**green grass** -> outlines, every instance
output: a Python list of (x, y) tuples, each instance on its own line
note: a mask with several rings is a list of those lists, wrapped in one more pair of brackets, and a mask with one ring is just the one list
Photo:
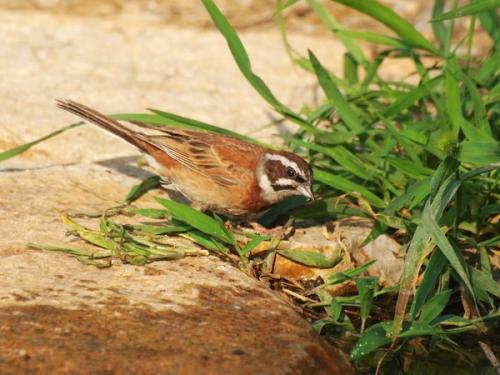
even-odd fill
[[(347, 346), (352, 361), (358, 369), (376, 368), (385, 373), (394, 373), (405, 362), (413, 372), (439, 373), (439, 362), (432, 368), (430, 363), (441, 361), (444, 369), (458, 373), (487, 368), (477, 342), (484, 341), (499, 349), (494, 330), (498, 329), (500, 286), (490, 261), (491, 251), (500, 247), (500, 190), (499, 186), (500, 152), (500, 30), (497, 12), (500, 2), (496, 0), (477, 0), (458, 8), (456, 1), (435, 0), (432, 17), (433, 41), (428, 39), (393, 11), (374, 0), (335, 0), (385, 25), (391, 34), (346, 29), (318, 0), (304, 0), (327, 28), (345, 45), (344, 73), (341, 77), (328, 70), (311, 50), (306, 57), (297, 53), (288, 41), (284, 14), (299, 1), (281, 2), (276, 12), (285, 46), (293, 62), (315, 76), (325, 98), (318, 104), (304, 103), (303, 111), (295, 112), (279, 100), (261, 78), (253, 72), (249, 56), (237, 34), (212, 0), (202, 1), (223, 37), (244, 77), (256, 91), (283, 119), (299, 125), (299, 131), (284, 139), (288, 148), (310, 160), (314, 170), (314, 190), (318, 200), (305, 205), (301, 198), (293, 198), (278, 205), (259, 219), (263, 225), (271, 226), (284, 215), (296, 222), (313, 219), (319, 222), (351, 216), (373, 219), (374, 225), (365, 244), (386, 232), (401, 243), (405, 258), (402, 278), (395, 288), (381, 289), (376, 278), (363, 276), (368, 264), (331, 276), (322, 284), (304, 292), (316, 302), (308, 307), (323, 317), (312, 325), (320, 332), (332, 338), (351, 337)], [(179, 235), (206, 249), (228, 256), (235, 253), (246, 265), (252, 248), (269, 239), (255, 234), (227, 230), (219, 217), (200, 213), (175, 202), (159, 199), (164, 209), (134, 208), (133, 214), (157, 218), (169, 218), (169, 222), (153, 225), (120, 226), (103, 217), (99, 231), (84, 228), (69, 219), (64, 219), (74, 234), (106, 251), (96, 253), (57, 247), (44, 247), (49, 250), (63, 251), (95, 262), (115, 256), (134, 264), (189, 255), (201, 255), (194, 248), (174, 249), (162, 243), (163, 234)], [(122, 120), (135, 120), (202, 129), (255, 141), (209, 124), (159, 110), (152, 110), (152, 114), (123, 114), (114, 116)], [(406, 59), (413, 64), (418, 83), (385, 80), (378, 71), (386, 58)], [(301, 252), (283, 254), (276, 239), (271, 242), (276, 251), (302, 264), (334, 265), (338, 258), (327, 259)], [(486, 56), (474, 57), (471, 52), (478, 23), (490, 38), (492, 47)], [(352, 279), (357, 289), (354, 295), (331, 297), (325, 287)], [(469, 29), (463, 40), (453, 40), (456, 17), (470, 17)], [(153, 178), (132, 190), (126, 200), (129, 204), (159, 181)], [(373, 57), (366, 56), (360, 46), (360, 41), (378, 46), (379, 52)], [(21, 147), (0, 154), (0, 161), (25, 150)], [(430, 56), (436, 62), (430, 67), (421, 61)]]

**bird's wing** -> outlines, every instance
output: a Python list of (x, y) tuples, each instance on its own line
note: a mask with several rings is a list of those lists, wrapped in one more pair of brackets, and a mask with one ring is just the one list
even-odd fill
[(172, 127), (160, 126), (149, 127), (148, 124), (135, 124), (144, 127), (153, 128), (162, 134), (150, 135), (137, 132), (135, 134), (144, 141), (161, 150), (167, 155), (185, 167), (210, 178), (220, 185), (227, 186), (234, 186), (249, 178), (253, 178), (253, 172), (257, 165), (252, 161), (258, 152), (259, 146), (254, 145), (231, 138), (204, 132), (178, 129), (173, 129)]

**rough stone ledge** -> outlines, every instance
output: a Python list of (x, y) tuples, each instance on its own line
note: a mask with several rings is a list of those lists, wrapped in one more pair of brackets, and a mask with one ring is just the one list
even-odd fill
[(21, 254), (4, 256), (0, 265), (0, 374), (27, 373), (96, 373), (229, 374), (347, 374), (352, 372), (344, 354), (334, 348), (324, 344), (303, 319), (286, 303), (263, 285), (215, 257), (186, 258), (178, 261), (158, 263), (144, 267), (125, 265), (102, 270), (81, 264), (74, 258), (49, 253), (28, 252)]

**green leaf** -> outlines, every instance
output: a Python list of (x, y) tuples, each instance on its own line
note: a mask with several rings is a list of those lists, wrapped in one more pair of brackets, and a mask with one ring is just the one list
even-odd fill
[(347, 193), (357, 192), (363, 196), (369, 203), (377, 207), (385, 207), (385, 202), (370, 191), (362, 186), (351, 181), (338, 175), (334, 175), (330, 173), (318, 169), (314, 169), (313, 175), (315, 180)]
[(67, 216), (63, 214), (61, 217), (62, 221), (71, 229), (77, 233), (79, 237), (88, 242), (99, 247), (110, 250), (115, 250), (119, 247), (117, 243), (104, 235), (96, 231), (91, 230), (80, 225)]
[(431, 209), (427, 207), (423, 213), (421, 222), (423, 229), (427, 231), (433, 240), (446, 257), (453, 268), (458, 274), (473, 296), (475, 295), (472, 287), (463, 256), (455, 250), (439, 227), (434, 216)]
[[(480, 62), (480, 66), (478, 68), (473, 74), (473, 80), (482, 85), (486, 85), (489, 80), (494, 79), (494, 77), (498, 75), (500, 67), (500, 51), (497, 51), (490, 55), (486, 57)], [(500, 85), (497, 84), (495, 87), (490, 88), (490, 95), (492, 91), (500, 91)]]
[[(446, 25), (442, 22), (437, 21), (432, 23), (432, 27), (436, 38), (439, 41), (440, 47), (443, 51), (446, 45), (447, 33), (447, 29)], [(439, 17), (443, 13), (445, 2), (445, 0), (435, 0), (432, 13), (432, 17), (435, 18)]]
[(465, 141), (460, 144), (459, 148), (458, 159), (462, 162), (466, 163), (481, 164), (495, 164), (500, 162), (500, 145), (487, 142), (479, 142)]
[(359, 80), (358, 73), (358, 64), (351, 54), (349, 53), (345, 53), (343, 59), (344, 80), (351, 85), (352, 85), (356, 84)]
[(412, 207), (419, 203), (430, 193), (430, 182), (431, 178), (427, 177), (407, 187), (403, 194), (402, 194), (389, 203), (384, 211), (387, 215), (393, 215), (402, 208), (411, 204), (412, 202)]
[(443, 14), (438, 17), (432, 19), (431, 22), (446, 20), (472, 15), (491, 10), (496, 10), (500, 5), (500, 0), (483, 0), (479, 1), (473, 2)]
[(417, 321), (412, 324), (409, 329), (402, 332), (398, 337), (403, 338), (409, 339), (422, 336), (439, 336), (444, 334), (443, 330), (439, 327), (431, 326), (427, 324), (422, 324)]
[[(430, 216), (433, 222), (441, 219), (444, 210), (450, 201), (454, 196), (460, 184), (456, 177), (456, 173), (460, 164), (454, 158), (446, 158), (437, 168), (431, 179), (431, 195), (424, 208), (423, 216), (425, 217), (416, 228), (407, 251), (403, 272), (401, 277), (400, 286), (396, 307), (392, 336), (394, 341), (398, 336), (404, 320), (406, 308), (416, 282), (420, 268), (424, 260), (431, 252), (435, 246), (435, 240), (439, 239), (442, 246), (444, 242), (439, 234), (444, 236), (438, 227), (437, 229), (439, 233), (435, 234), (435, 227), (431, 224), (426, 223)], [(455, 264), (455, 259), (450, 253), (450, 257)], [(432, 235), (427, 227), (432, 227)]]
[(134, 208), (134, 213), (141, 216), (158, 219), (170, 218), (172, 216), (169, 211), (164, 210), (160, 209), (144, 208), (136, 208), (135, 210)]
[(403, 93), (399, 93), (396, 97), (397, 99), (391, 104), (381, 111), (381, 117), (392, 117), (408, 108), (413, 105), (419, 100), (431, 93), (433, 88), (437, 86), (443, 79), (442, 75), (428, 81), (408, 92)]
[(355, 39), (363, 40), (371, 43), (381, 45), (385, 45), (397, 49), (406, 49), (412, 47), (403, 41), (403, 40), (388, 36), (383, 34), (365, 31), (347, 30), (335, 30), (336, 34), (340, 37), (349, 37)]
[(363, 179), (368, 180), (374, 176), (378, 171), (372, 166), (364, 162), (353, 153), (343, 146), (324, 147), (311, 142), (307, 142), (293, 138), (289, 140), (291, 144), (297, 146), (301, 146), (321, 153), (333, 159), (347, 171)]
[(386, 331), (387, 327), (391, 325), (393, 321), (385, 321), (374, 325), (367, 329), (358, 340), (353, 347), (350, 354), (350, 360), (354, 361), (366, 356), (375, 350), (379, 348), (387, 345), (391, 343), (391, 339), (387, 337)]
[(0, 152), (0, 162), (8, 159), (18, 155), (26, 151), (32, 147), (46, 140), (56, 136), (66, 131), (79, 126), (83, 125), (83, 122), (79, 122), (67, 126), (62, 128), (47, 135), (34, 141), (24, 144), (2, 152)]
[(426, 267), (423, 279), (422, 280), (416, 291), (409, 314), (408, 319), (413, 320), (429, 297), (434, 290), (436, 283), (446, 264), (446, 259), (441, 251), (434, 251)]
[(294, 218), (299, 218), (304, 220), (309, 219), (315, 219), (324, 220), (330, 217), (343, 217), (354, 216), (366, 218), (371, 217), (366, 212), (351, 205), (343, 203), (339, 203), (339, 198), (328, 198), (326, 199), (317, 199), (305, 206), (294, 209), (291, 213)]
[(346, 48), (348, 52), (352, 55), (356, 62), (360, 64), (367, 64), (367, 60), (363, 53), (362, 49), (358, 45), (353, 39), (352, 37), (343, 33), (344, 30), (342, 25), (334, 19), (330, 11), (323, 6), (322, 4), (315, 0), (306, 0), (310, 7), (317, 15), (329, 30), (333, 31)]
[(256, 236), (248, 242), (239, 252), (240, 257), (246, 257), (253, 249), (264, 241), (265, 241), (265, 237), (257, 236)]
[(112, 256), (112, 251), (93, 251), (86, 249), (82, 249), (70, 247), (57, 246), (51, 245), (30, 243), (27, 245), (31, 248), (49, 251), (61, 252), (76, 256), (87, 257), (87, 258), (98, 259), (108, 258)]
[(484, 290), (498, 298), (500, 298), (500, 283), (492, 278), (491, 274), (487, 272), (478, 270), (473, 267), (468, 267), (471, 274), (472, 283), (476, 286), (483, 290)]
[(195, 231), (188, 231), (190, 232), (180, 234), (179, 236), (190, 240), (208, 250), (210, 250), (224, 254), (228, 254), (228, 249), (223, 245), (203, 232)]
[(332, 268), (342, 260), (342, 258), (340, 255), (340, 250), (336, 250), (333, 255), (327, 256), (315, 251), (310, 251), (298, 249), (290, 249), (288, 250), (278, 250), (278, 254), (282, 255), (284, 257), (293, 261), (307, 266), (321, 268)]
[(128, 193), (125, 199), (126, 203), (129, 204), (136, 200), (148, 191), (159, 186), (161, 181), (161, 177), (154, 175), (156, 176), (151, 176), (142, 181), (141, 183), (134, 186), (132, 188)]
[(327, 287), (326, 286), (338, 284), (348, 280), (350, 280), (366, 271), (368, 268), (376, 262), (376, 260), (372, 260), (357, 267), (336, 273), (328, 276), (323, 286)]
[(434, 171), (432, 169), (424, 167), (422, 165), (409, 160), (400, 158), (392, 157), (386, 157), (385, 159), (388, 163), (397, 169), (411, 177), (419, 180), (431, 175)]
[(309, 50), (309, 57), (320, 85), (325, 93), (325, 94), (332, 105), (338, 112), (340, 116), (350, 130), (357, 132), (362, 132), (364, 129), (361, 121), (356, 113), (347, 101), (342, 95), (337, 87), (330, 77), (330, 75), (321, 64), (313, 53)]
[(295, 4), (301, 0), (288, 0), (285, 2), (283, 2), (280, 4), (279, 5), (275, 11), (275, 15), (282, 12)]
[(357, 10), (379, 21), (392, 30), (405, 42), (415, 47), (423, 49), (436, 54), (440, 54), (439, 53), (432, 44), (419, 33), (415, 28), (396, 13), (387, 7), (374, 0), (332, 0), (336, 2)]
[(430, 323), (441, 314), (448, 303), (452, 292), (452, 290), (448, 289), (437, 294), (427, 301), (423, 307), (421, 312), (419, 318), (418, 322), (428, 324)]
[(460, 118), (460, 126), (467, 140), (474, 142), (484, 142), (489, 143), (496, 144), (495, 139), (485, 131), (476, 127), (464, 118)]
[(225, 38), (235, 61), (246, 79), (261, 96), (265, 100), (278, 112), (297, 124), (305, 130), (314, 133), (318, 131), (313, 126), (277, 99), (262, 79), (253, 72), (248, 55), (240, 39), (235, 31), (221, 12), (212, 0), (203, 0), (203, 3), (214, 23)]
[(233, 236), (227, 229), (216, 220), (207, 215), (188, 206), (187, 205), (170, 200), (158, 197), (156, 197), (157, 202), (167, 208), (176, 219), (187, 223), (200, 231), (216, 238), (226, 243), (231, 244), (235, 243)]
[(263, 214), (258, 220), (260, 224), (266, 227), (270, 227), (281, 215), (285, 214), (293, 209), (297, 207), (302, 206), (307, 202), (307, 198), (303, 196), (292, 196), (282, 201), (275, 205)]
[(474, 111), (474, 124), (480, 129), (487, 132), (490, 135), (492, 135), (492, 131), (489, 124), (488, 119), (486, 108), (481, 94), (478, 88), (473, 80), (456, 64), (454, 67), (454, 73), (459, 80), (463, 81), (466, 88), (470, 95), (471, 100)]
[(193, 228), (189, 225), (181, 223), (175, 225), (158, 225), (138, 224), (133, 226), (134, 232), (137, 232), (152, 235), (162, 235), (166, 234), (175, 233), (185, 232)]
[(362, 322), (361, 329), (363, 333), (366, 321), (370, 313), (373, 300), (375, 293), (378, 288), (378, 278), (374, 277), (365, 277), (356, 279), (356, 286), (359, 294), (360, 302), (360, 315)]
[(454, 136), (457, 137), (461, 126), (462, 114), (462, 107), (460, 95), (459, 83), (456, 77), (455, 69), (457, 65), (456, 59), (453, 57), (447, 60), (445, 72), (445, 81), (446, 103), (446, 111), (452, 126)]

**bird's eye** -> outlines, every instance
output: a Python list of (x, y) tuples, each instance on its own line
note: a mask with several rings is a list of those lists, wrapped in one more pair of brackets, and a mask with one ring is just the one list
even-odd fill
[(287, 175), (290, 177), (294, 177), (296, 174), (295, 170), (291, 167), (288, 167), (287, 170)]

